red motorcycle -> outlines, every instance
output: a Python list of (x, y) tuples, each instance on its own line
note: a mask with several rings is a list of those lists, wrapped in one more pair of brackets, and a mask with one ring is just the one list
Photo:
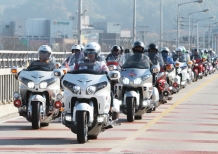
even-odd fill
[(172, 100), (171, 91), (173, 89), (170, 89), (169, 84), (167, 82), (166, 78), (166, 74), (163, 70), (165, 69), (161, 68), (159, 73), (156, 75), (157, 81), (156, 79), (155, 88), (156, 86), (158, 90), (160, 95), (160, 102), (163, 103), (167, 103), (167, 100)]
[(197, 60), (193, 60), (193, 65), (194, 63), (193, 67), (194, 65), (193, 69), (194, 75), (194, 81), (197, 81), (198, 79), (202, 79), (205, 73), (205, 67), (203, 65), (203, 61), (200, 59), (195, 59)]

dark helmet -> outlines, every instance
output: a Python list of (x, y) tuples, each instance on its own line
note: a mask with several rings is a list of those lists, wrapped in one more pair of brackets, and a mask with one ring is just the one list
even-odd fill
[(114, 51), (119, 51), (120, 53), (121, 49), (120, 46), (116, 45), (114, 45), (113, 47), (112, 45), (111, 52)]
[(156, 44), (152, 43), (150, 44), (149, 44), (148, 48), (148, 52), (151, 52), (149, 51), (153, 49), (156, 50), (157, 53), (158, 51), (158, 46)]
[(123, 48), (125, 47), (120, 46), (121, 51), (120, 49), (121, 55), (123, 53), (125, 49)]
[(129, 49), (125, 49), (124, 53), (127, 54), (127, 53), (131, 53), (131, 50)]
[[(139, 52), (143, 53), (144, 51), (145, 46), (143, 42), (141, 41), (135, 41), (132, 46), (132, 49), (133, 53), (138, 52)], [(136, 47), (141, 47), (142, 49), (143, 50), (138, 50), (134, 48)]]

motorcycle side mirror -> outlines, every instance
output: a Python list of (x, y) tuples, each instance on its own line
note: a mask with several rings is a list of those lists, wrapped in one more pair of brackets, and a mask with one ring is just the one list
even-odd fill
[(55, 63), (55, 68), (58, 69), (61, 67), (61, 64), (58, 62)]
[(108, 75), (111, 80), (118, 80), (120, 77), (120, 72), (118, 71), (112, 71), (108, 72)]
[(60, 69), (57, 69), (53, 70), (53, 73), (55, 77), (61, 78), (64, 74), (62, 70)]

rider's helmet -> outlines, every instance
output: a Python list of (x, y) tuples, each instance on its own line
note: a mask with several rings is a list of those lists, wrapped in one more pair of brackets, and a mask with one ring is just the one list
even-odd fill
[(163, 57), (164, 58), (168, 58), (166, 57), (170, 55), (170, 51), (168, 47), (164, 47), (161, 49), (161, 53)]
[(198, 49), (194, 49), (193, 51), (193, 55), (198, 55), (199, 54), (197, 50)]
[(120, 46), (120, 54), (122, 55), (125, 49), (123, 48), (125, 47)]
[(176, 53), (176, 51), (174, 50), (172, 50), (172, 55), (175, 55)]
[(186, 53), (186, 48), (184, 46), (180, 46), (180, 48), (181, 48), (183, 53)]
[(181, 47), (177, 47), (175, 50), (177, 55), (182, 55), (183, 53), (183, 49)]
[(80, 45), (74, 44), (76, 45), (73, 45), (71, 49), (72, 53), (79, 52), (81, 51), (81, 49)]
[(206, 48), (204, 51), (205, 54), (208, 54), (208, 50)]
[(89, 54), (95, 54), (95, 58), (96, 58), (100, 55), (101, 51), (101, 48), (99, 44), (95, 42), (91, 42), (91, 43), (86, 44), (84, 48), (84, 52), (86, 55)]
[(112, 45), (111, 51), (112, 55), (116, 57), (119, 56), (119, 55), (121, 51), (121, 50), (120, 46), (116, 45), (114, 45), (113, 47)]
[(51, 46), (45, 45), (43, 45), (39, 47), (38, 51), (39, 59), (42, 60), (49, 60), (51, 57), (52, 51), (50, 47)]
[(207, 56), (205, 55), (204, 56), (203, 54), (202, 59), (204, 63), (207, 59)]
[(143, 42), (141, 41), (135, 41), (132, 46), (132, 49), (133, 53), (144, 53), (144, 50), (145, 46)]
[(149, 44), (148, 48), (148, 52), (156, 52), (157, 54), (158, 50), (158, 46), (156, 44), (152, 43), (150, 44)]

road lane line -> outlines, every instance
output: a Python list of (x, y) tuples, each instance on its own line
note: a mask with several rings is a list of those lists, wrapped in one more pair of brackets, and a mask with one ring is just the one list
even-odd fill
[(111, 152), (117, 148), (118, 147), (122, 145), (124, 145), (127, 143), (125, 142), (133, 141), (137, 136), (139, 134), (143, 132), (150, 127), (160, 120), (160, 119), (166, 115), (170, 112), (176, 107), (193, 94), (198, 91), (211, 82), (217, 78), (218, 78), (218, 75), (217, 75), (213, 77), (209, 80), (208, 80), (193, 90), (191, 91), (182, 98), (177, 101), (174, 103), (166, 110), (159, 115), (154, 118), (154, 119), (150, 121), (145, 125), (142, 128), (138, 129), (138, 131), (132, 135), (128, 137), (120, 144), (119, 144), (112, 149)]

